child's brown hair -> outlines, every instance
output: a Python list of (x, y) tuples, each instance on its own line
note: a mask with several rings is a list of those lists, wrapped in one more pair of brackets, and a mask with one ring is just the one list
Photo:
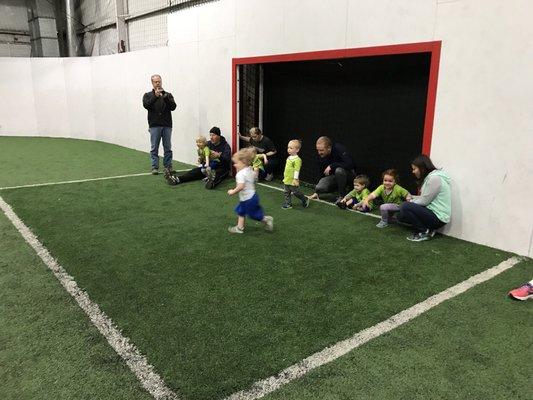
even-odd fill
[(367, 175), (357, 175), (354, 180), (354, 183), (357, 183), (363, 185), (366, 189), (369, 185), (370, 181)]
[(399, 182), (399, 176), (398, 172), (394, 169), (386, 169), (382, 174), (382, 180), (386, 174), (387, 175), (392, 176), (396, 184), (400, 183)]

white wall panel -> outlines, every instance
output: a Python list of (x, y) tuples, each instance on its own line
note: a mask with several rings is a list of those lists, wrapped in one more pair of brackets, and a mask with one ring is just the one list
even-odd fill
[(447, 229), (448, 233), (465, 239), (530, 255), (533, 221), (528, 196), (520, 196), (521, 188), (533, 179), (533, 81), (530, 76), (533, 69), (533, 30), (527, 10), (531, 3), (524, 1), (514, 1), (514, 6), (498, 1), (483, 2), (465, 1), (439, 4), (436, 36), (443, 41), (432, 155), (449, 170), (454, 179), (453, 193), (454, 219)]
[(128, 116), (124, 104), (126, 100), (125, 77), (128, 66), (124, 62), (125, 58), (122, 53), (121, 55), (100, 56), (92, 59), (92, 80), (93, 104), (95, 119), (95, 138), (98, 140), (111, 143), (120, 144), (127, 140), (128, 134), (126, 129)]
[(285, 48), (284, 41), (286, 36), (284, 32), (284, 4), (286, 0), (272, 0), (268, 1), (260, 0), (236, 0), (235, 13), (236, 28), (235, 47), (235, 53), (237, 57), (244, 57), (285, 53)]
[(173, 135), (172, 139), (174, 159), (194, 164), (197, 158), (194, 146), (194, 140), (198, 134), (202, 133), (207, 136), (207, 130), (211, 127), (205, 128), (207, 122), (200, 127), (199, 112), (200, 105), (199, 96), (199, 78), (198, 80), (199, 68), (198, 43), (194, 42), (192, 43), (176, 45), (169, 48), (169, 76), (172, 82), (171, 91), (175, 98), (177, 105), (177, 109), (173, 113)]
[(91, 58), (65, 58), (63, 61), (64, 74), (66, 93), (66, 100), (68, 111), (67, 115), (68, 119), (69, 136), (77, 138), (90, 139), (95, 139), (95, 115), (93, 107), (91, 61)]
[(31, 58), (33, 88), (35, 99), (35, 109), (37, 124), (37, 128), (39, 135), (53, 137), (70, 137), (69, 121), (65, 82), (62, 59), (58, 58)]
[(231, 145), (231, 130), (232, 126), (231, 113), (232, 109), (231, 104), (231, 71), (232, 55), (234, 52), (234, 41), (232, 37), (200, 42), (199, 47), (198, 67), (199, 93), (199, 119), (201, 132), (206, 132), (213, 126), (219, 126), (223, 134)]
[(31, 60), (28, 58), (0, 58), (0, 99), (0, 135), (10, 135), (33, 136), (39, 135), (37, 128), (31, 67)]
[[(284, 3), (284, 41), (285, 53), (298, 52), (344, 48), (346, 44), (346, 25), (348, 16), (347, 12), (348, 0), (331, 0), (327, 1), (319, 0), (291, 0)], [(313, 11), (311, 12), (301, 12), (306, 9)]]
[(395, 44), (421, 42), (433, 40), (437, 1), (421, 0), (375, 0), (371, 1), (349, 0), (347, 14), (347, 36), (346, 47), (351, 48), (373, 46), (389, 44)]
[[(199, 20), (198, 22), (199, 7), (190, 7), (168, 15), (167, 23), (168, 27), (168, 41), (169, 46), (176, 46), (184, 43), (197, 42), (199, 37), (198, 30), (199, 32)], [(205, 22), (208, 23), (213, 23), (212, 19)]]
[(216, 1), (192, 8), (198, 10), (198, 39), (201, 41), (229, 37), (233, 37), (235, 34), (235, 0), (226, 0), (222, 1)]

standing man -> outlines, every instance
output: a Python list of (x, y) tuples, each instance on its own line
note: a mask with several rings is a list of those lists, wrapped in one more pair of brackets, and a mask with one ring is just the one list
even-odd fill
[(161, 138), (163, 143), (164, 155), (163, 163), (166, 170), (172, 170), (172, 158), (173, 156), (171, 146), (172, 120), (171, 111), (176, 110), (176, 103), (171, 93), (165, 91), (162, 87), (162, 80), (160, 75), (152, 75), (151, 80), (153, 88), (150, 92), (145, 93), (143, 97), (143, 107), (148, 110), (148, 118), (151, 146), (150, 154), (151, 156), (151, 171), (153, 175), (157, 175), (159, 171), (159, 160), (158, 151)]
[(327, 193), (337, 191), (337, 196), (342, 199), (346, 194), (347, 183), (353, 181), (355, 174), (355, 168), (352, 156), (348, 152), (345, 146), (339, 143), (333, 143), (330, 138), (326, 136), (321, 136), (316, 143), (316, 148), (319, 158), (319, 167), (323, 175), (315, 187), (315, 193), (308, 197), (311, 199), (317, 199), (319, 193)]
[(252, 127), (249, 131), (250, 136), (239, 135), (241, 139), (249, 143), (253, 146), (258, 154), (263, 154), (267, 156), (268, 163), (265, 164), (265, 174), (266, 172), (265, 181), (272, 181), (274, 171), (278, 164), (278, 161), (276, 156), (277, 152), (274, 144), (271, 139), (263, 135), (261, 130), (257, 127)]
[[(214, 169), (214, 177), (208, 174), (205, 186), (206, 189), (213, 189), (229, 175), (231, 166), (231, 149), (224, 136), (222, 136), (219, 128), (215, 126), (209, 130), (210, 139), (207, 143), (212, 159), (220, 158), (220, 162)], [(204, 179), (205, 175), (201, 171), (201, 166), (190, 170), (179, 176), (173, 171), (165, 169), (165, 176), (166, 182), (170, 185), (175, 185), (186, 182)]]

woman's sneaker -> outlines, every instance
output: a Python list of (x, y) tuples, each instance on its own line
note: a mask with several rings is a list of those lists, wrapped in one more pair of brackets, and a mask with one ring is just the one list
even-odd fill
[(432, 238), (435, 234), (435, 232), (436, 231), (427, 229), (425, 232), (420, 232), (414, 233), (411, 235), (407, 237), (407, 240), (418, 242), (428, 240)]
[(376, 227), (380, 228), (384, 228), (389, 226), (388, 222), (382, 220), (381, 219), (377, 225), (376, 223)]
[(520, 287), (510, 291), (508, 294), (510, 297), (514, 299), (523, 301), (528, 299), (533, 298), (533, 285), (529, 282), (526, 283)]
[(286, 204), (284, 204), (280, 207), (285, 210), (287, 210), (292, 209), (292, 205), (290, 204), (284, 203)]

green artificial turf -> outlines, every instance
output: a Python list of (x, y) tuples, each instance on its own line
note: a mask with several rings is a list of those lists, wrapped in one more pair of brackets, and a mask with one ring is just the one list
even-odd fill
[(118, 356), (93, 326), (83, 312), (67, 293), (3, 214), (0, 215), (0, 399), (69, 399), (147, 399), (151, 398)]
[(200, 181), (173, 187), (166, 186), (161, 177), (144, 176), (131, 179), (2, 191), (2, 195), (78, 282), (145, 354), (171, 387), (187, 399), (211, 399), (226, 396), (282, 369), (331, 344), (392, 315), (509, 257), (508, 253), (445, 237), (423, 243), (412, 243), (405, 240), (406, 230), (398, 227), (382, 230), (375, 228), (375, 219), (314, 202), (309, 209), (281, 210), (282, 192), (260, 187), (259, 192), (266, 210), (275, 217), (275, 232), (268, 234), (258, 224), (250, 223), (244, 235), (232, 236), (225, 229), (236, 221), (232, 210), (237, 200), (224, 193), (233, 184), (229, 181), (215, 191), (206, 191)]
[(529, 259), (503, 274), (452, 299), (410, 322), (368, 343), (360, 348), (288, 385), (264, 399), (269, 400), (390, 399), (522, 399), (531, 398), (529, 387), (533, 379), (533, 373), (526, 363), (533, 355), (533, 308), (531, 302), (520, 302), (506, 297), (507, 292), (533, 277), (533, 261)]
[[(262, 204), (275, 220), (275, 232), (267, 234), (259, 223), (249, 222), (244, 235), (230, 235), (226, 229), (237, 221), (233, 211), (238, 197), (229, 197), (225, 191), (234, 184), (230, 179), (213, 191), (204, 190), (202, 182), (192, 182), (172, 187), (167, 186), (161, 176), (140, 176), (132, 178), (0, 191), (1, 195), (87, 293), (146, 356), (168, 385), (186, 400), (222, 398), (275, 373), (328, 346), (384, 319), (510, 257), (509, 253), (442, 236), (428, 242), (412, 243), (404, 239), (409, 233), (405, 228), (394, 226), (382, 230), (375, 228), (376, 219), (315, 202), (304, 211), (295, 200), (294, 210), (282, 210), (283, 193), (258, 185)], [(59, 181), (142, 172), (149, 165), (148, 154), (97, 142), (58, 139), (26, 138), (0, 138), (0, 144), (11, 143), (11, 153), (23, 154), (33, 162), (17, 164), (16, 157), (1, 151), (2, 165), (14, 165), (0, 172), (0, 187), (41, 182)], [(351, 398), (352, 389), (347, 384), (345, 393), (329, 390), (327, 384), (316, 389), (325, 398)], [(79, 154), (73, 171), (64, 158), (61, 164), (51, 154)], [(415, 368), (425, 368), (433, 362), (431, 356), (420, 358), (414, 355), (411, 361)], [(381, 375), (380, 368), (368, 361), (369, 374)], [(299, 390), (291, 386), (287, 395), (297, 399)], [(393, 381), (395, 370), (381, 378), (383, 382)], [(7, 294), (9, 301), (16, 301), (18, 289)], [(440, 326), (449, 323), (450, 316), (434, 323)], [(350, 354), (356, 354), (370, 346), (372, 342)], [(63, 354), (51, 354), (59, 363)], [(106, 369), (106, 361), (94, 365)], [(375, 354), (388, 350), (387, 344)], [(58, 310), (66, 307), (58, 302)], [(40, 171), (36, 178), (33, 169)]]
[[(55, 138), (23, 137), (6, 137), (0, 136), (0, 160), (2, 167), (0, 171), (0, 187), (6, 187), (22, 185), (85, 179), (150, 172), (150, 154), (96, 141)], [(174, 162), (175, 169), (187, 168), (185, 164)], [(147, 137), (147, 152), (149, 149), (149, 138)]]

